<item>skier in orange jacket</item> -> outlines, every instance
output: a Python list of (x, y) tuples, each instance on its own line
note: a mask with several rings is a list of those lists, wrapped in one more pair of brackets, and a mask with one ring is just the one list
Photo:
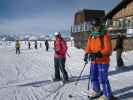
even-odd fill
[[(91, 98), (99, 97), (100, 96), (99, 100), (115, 100), (112, 94), (110, 84), (108, 78), (109, 60), (110, 62), (109, 57), (112, 50), (110, 37), (109, 35), (102, 24), (100, 20), (101, 19), (97, 19), (95, 25), (94, 23), (94, 28), (89, 37), (88, 40), (85, 50), (85, 54), (84, 61), (87, 63), (88, 58), (91, 62), (90, 71), (90, 78), (91, 88), (92, 92), (89, 94)], [(102, 91), (100, 85), (100, 83), (102, 87)], [(102, 96), (99, 95), (103, 94), (102, 95)]]

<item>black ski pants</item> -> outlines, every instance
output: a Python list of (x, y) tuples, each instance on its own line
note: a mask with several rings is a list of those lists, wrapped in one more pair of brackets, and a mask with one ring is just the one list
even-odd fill
[(50, 46), (46, 46), (46, 51), (48, 51), (49, 47)]
[(117, 56), (117, 67), (123, 67), (124, 65), (124, 64), (123, 60), (121, 56), (123, 51), (123, 49), (117, 49), (116, 54), (117, 52), (116, 58)]
[(67, 72), (65, 68), (65, 64), (66, 58), (54, 58), (54, 62), (55, 70), (55, 79), (60, 79), (60, 70), (62, 72), (63, 78), (64, 81), (68, 80), (68, 76)]
[(16, 48), (16, 54), (20, 54), (20, 48)]

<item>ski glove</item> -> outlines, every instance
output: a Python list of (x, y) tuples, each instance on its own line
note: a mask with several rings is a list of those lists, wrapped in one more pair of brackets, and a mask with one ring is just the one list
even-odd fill
[(112, 49), (115, 51), (116, 51), (116, 48)]
[(98, 56), (99, 58), (103, 56), (103, 55), (100, 51), (95, 54), (97, 58)]
[(88, 54), (87, 52), (84, 56), (84, 62), (87, 63), (88, 63)]
[(102, 53), (99, 51), (100, 52), (90, 54), (89, 56), (89, 60), (92, 61), (93, 61), (97, 58), (98, 58), (102, 57)]

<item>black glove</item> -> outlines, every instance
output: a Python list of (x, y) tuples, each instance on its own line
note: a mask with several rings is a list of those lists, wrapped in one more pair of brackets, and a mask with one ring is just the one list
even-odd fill
[(95, 53), (93, 53), (89, 55), (89, 61), (92, 61), (96, 59), (96, 57)]
[(116, 51), (116, 48), (112, 49), (115, 51)]
[(99, 58), (103, 56), (101, 52), (99, 51), (100, 52), (90, 54), (89, 56), (89, 60), (92, 61), (93, 61), (97, 58)]
[(95, 52), (96, 57), (100, 57), (99, 58), (103, 56), (103, 55), (100, 51), (96, 53)]
[(85, 63), (88, 63), (88, 54), (87, 52), (84, 56), (84, 59)]

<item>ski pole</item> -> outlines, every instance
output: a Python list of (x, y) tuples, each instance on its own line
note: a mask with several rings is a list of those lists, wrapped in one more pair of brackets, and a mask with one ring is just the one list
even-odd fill
[(69, 63), (68, 62), (66, 67), (71, 77), (73, 77), (73, 76), (70, 69), (68, 68), (72, 65)]
[(90, 88), (90, 84), (91, 80), (90, 82), (91, 71), (91, 67), (90, 65), (90, 70), (88, 80), (89, 78), (88, 85), (88, 91)]
[(65, 81), (65, 77), (66, 75), (64, 73), (63, 69), (64, 67), (64, 71), (65, 69), (66, 71), (65, 66), (63, 66), (61, 60), (59, 62), (59, 68), (60, 68), (63, 80), (64, 81)]
[(71, 77), (73, 77), (73, 76), (69, 68), (66, 66), (67, 69)]
[[(87, 63), (85, 63), (85, 64), (82, 71), (81, 72), (76, 84), (75, 84), (76, 86), (78, 82), (84, 69)], [(90, 69), (89, 78), (88, 89), (89, 91), (90, 85), (90, 79), (91, 71), (91, 67)], [(71, 94), (69, 94), (68, 97), (71, 98), (76, 97)], [(87, 94), (86, 96), (88, 96)]]
[(85, 63), (83, 68), (79, 76), (76, 81), (75, 85), (77, 85), (79, 81), (84, 70), (87, 64), (88, 63)]

